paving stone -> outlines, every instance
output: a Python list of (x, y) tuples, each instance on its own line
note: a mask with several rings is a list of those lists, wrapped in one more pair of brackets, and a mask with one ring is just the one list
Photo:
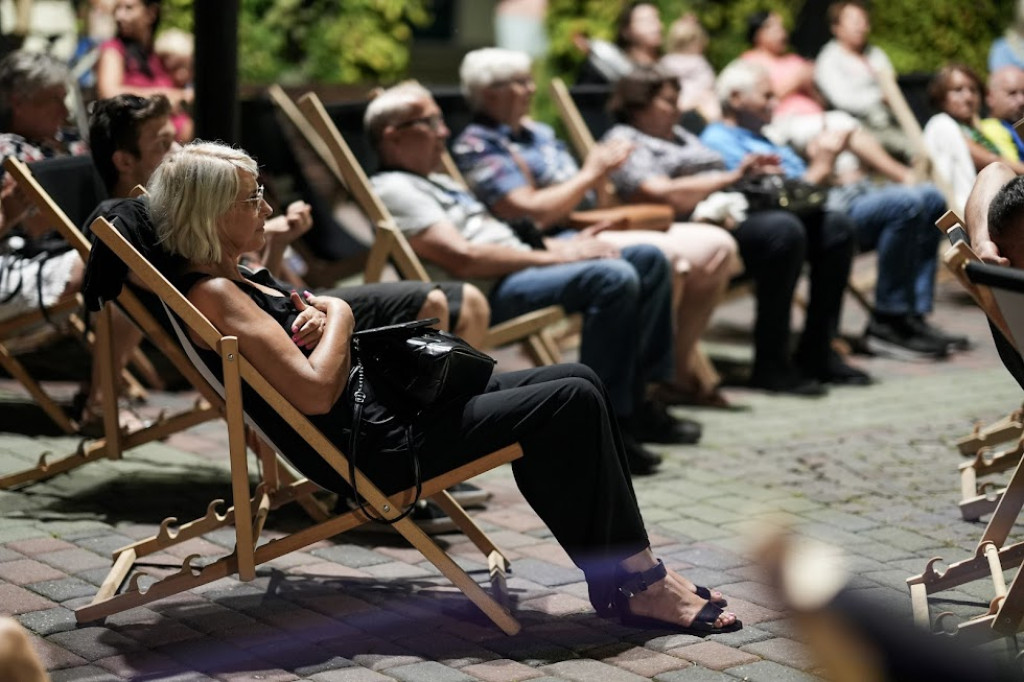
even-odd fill
[(47, 640), (64, 648), (89, 661), (94, 661), (104, 658), (138, 650), (140, 646), (135, 641), (117, 633), (102, 627), (85, 627), (70, 631), (57, 633), (49, 636)]
[(115, 675), (109, 671), (94, 665), (83, 666), (63, 669), (54, 671), (49, 675), (52, 682), (122, 682), (123, 678)]
[(17, 615), (29, 612), (50, 609), (57, 606), (53, 601), (32, 592), (24, 588), (14, 585), (0, 584), (0, 615)]
[(312, 555), (351, 567), (358, 568), (386, 563), (390, 561), (388, 557), (362, 547), (351, 545), (339, 545), (331, 547), (312, 550)]
[(17, 585), (24, 585), (46, 580), (56, 580), (65, 576), (64, 572), (35, 560), (31, 559), (21, 559), (0, 563), (0, 581), (5, 581)]
[(37, 554), (35, 558), (49, 565), (68, 573), (72, 573), (97, 568), (109, 568), (111, 561), (92, 552), (76, 547), (75, 548)]
[(0, 546), (0, 562), (6, 562), (23, 559), (26, 556), (6, 546)]
[(694, 545), (668, 555), (674, 560), (685, 562), (690, 565), (719, 570), (728, 570), (746, 565), (750, 562), (745, 559), (723, 551), (713, 546), (701, 545)]
[(54, 670), (87, 665), (86, 660), (61, 646), (39, 637), (34, 636), (30, 638), (33, 648), (37, 654), (44, 668), (52, 674)]
[(62, 603), (78, 598), (92, 596), (96, 591), (95, 586), (78, 578), (69, 577), (62, 579), (35, 583), (25, 586), (29, 589), (55, 602)]
[(653, 651), (645, 647), (633, 647), (623, 650), (621, 645), (617, 644), (608, 648), (617, 650), (614, 654), (604, 656), (596, 652), (590, 652), (590, 656), (598, 656), (603, 662), (648, 679), (652, 679), (657, 675), (670, 671), (683, 669), (692, 666), (689, 662), (680, 658)]
[(21, 624), (33, 632), (44, 637), (53, 633), (65, 631), (75, 628), (77, 624), (74, 613), (67, 608), (58, 607), (54, 608), (26, 613), (16, 618)]
[(363, 667), (353, 666), (319, 673), (309, 678), (315, 682), (392, 682), (394, 678), (373, 671)]
[(314, 677), (321, 673), (349, 668), (355, 665), (352, 661), (339, 656), (333, 656), (325, 660), (298, 665), (293, 668), (293, 672), (301, 678)]
[(755, 663), (736, 666), (728, 669), (729, 674), (744, 680), (752, 682), (816, 682), (819, 678), (793, 668), (782, 665), (773, 661), (760, 661)]
[(645, 678), (627, 671), (602, 662), (589, 660), (568, 660), (544, 666), (540, 669), (559, 679), (572, 680), (576, 682), (589, 682), (601, 680), (611, 682), (639, 682)]
[(95, 661), (94, 665), (105, 670), (121, 679), (133, 680), (140, 679), (156, 679), (163, 680), (167, 678), (192, 672), (174, 660), (154, 652), (136, 651), (117, 655)]
[(545, 676), (541, 671), (510, 659), (497, 659), (466, 666), (460, 669), (464, 673), (486, 682), (513, 682), (519, 680), (525, 680)]
[(695, 665), (691, 666), (681, 670), (662, 673), (652, 678), (658, 682), (734, 682), (736, 678), (728, 674), (722, 672), (711, 670)]
[(743, 646), (742, 650), (766, 659), (772, 660), (791, 667), (806, 671), (810, 670), (820, 663), (814, 658), (806, 646), (797, 642), (783, 638), (775, 638)]
[(669, 654), (683, 658), (703, 667), (715, 670), (723, 670), (730, 667), (759, 660), (758, 656), (743, 652), (713, 641), (706, 641), (697, 644), (693, 644), (669, 650)]
[(516, 579), (523, 578), (548, 587), (578, 582), (583, 574), (576, 568), (571, 569), (535, 559), (526, 558), (516, 561), (514, 565), (514, 575)]
[(427, 661), (418, 663), (388, 668), (387, 675), (403, 682), (473, 682), (475, 678), (463, 672), (432, 661)]

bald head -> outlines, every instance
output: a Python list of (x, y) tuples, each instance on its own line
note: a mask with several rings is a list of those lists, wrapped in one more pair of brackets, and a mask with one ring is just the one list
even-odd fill
[(1010, 123), (1014, 123), (1024, 117), (1024, 70), (1016, 66), (1008, 65), (998, 69), (991, 74), (989, 78), (986, 100), (991, 116)]

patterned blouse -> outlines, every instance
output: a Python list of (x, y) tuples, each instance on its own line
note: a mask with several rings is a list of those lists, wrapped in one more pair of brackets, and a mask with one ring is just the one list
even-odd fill
[[(29, 163), (55, 157), (84, 155), (89, 153), (88, 145), (73, 130), (63, 130), (58, 132), (55, 141), (43, 140), (29, 140), (19, 135), (12, 133), (6, 133), (0, 134), (0, 160), (12, 156), (21, 161)], [(0, 164), (0, 180), (5, 175), (5, 170)]]
[(723, 157), (717, 152), (704, 145), (697, 137), (680, 126), (673, 128), (674, 141), (648, 135), (628, 125), (620, 124), (615, 126), (604, 135), (603, 140), (624, 139), (633, 143), (634, 147), (626, 162), (610, 176), (620, 197), (627, 199), (636, 194), (643, 182), (653, 176), (666, 176), (672, 178), (697, 174), (708, 171), (726, 170)]

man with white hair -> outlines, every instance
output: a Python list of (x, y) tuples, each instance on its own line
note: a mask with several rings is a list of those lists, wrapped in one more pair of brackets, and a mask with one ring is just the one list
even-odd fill
[(992, 72), (988, 78), (986, 100), (990, 117), (982, 120), (978, 126), (983, 135), (995, 144), (1001, 156), (1012, 161), (1024, 161), (1024, 142), (1014, 129), (1014, 124), (1024, 117), (1024, 68), (1014, 65), (1005, 65)]
[[(863, 178), (858, 180), (844, 176), (848, 183), (831, 188), (828, 209), (846, 211), (855, 224), (861, 250), (878, 249), (878, 273), (874, 311), (864, 337), (870, 350), (902, 358), (935, 358), (945, 356), (951, 348), (962, 349), (968, 345), (966, 338), (950, 336), (925, 321), (933, 302), (937, 244), (940, 235), (932, 225), (945, 209), (945, 200), (932, 185), (876, 185)], [(722, 153), (728, 167), (736, 167), (748, 153), (777, 154), (782, 172), (787, 178), (800, 178), (812, 183), (826, 183), (830, 181), (835, 155), (848, 144), (849, 131), (824, 131), (807, 146), (808, 163), (789, 147), (776, 145), (762, 135), (762, 129), (771, 121), (775, 100), (767, 74), (760, 65), (736, 60), (720, 73), (716, 88), (724, 114), (722, 122), (709, 125), (701, 135), (702, 142)]]
[[(610, 173), (624, 162), (634, 146), (625, 139), (598, 143), (578, 166), (550, 126), (530, 119), (529, 111), (535, 89), (530, 72), (531, 60), (525, 53), (495, 48), (484, 48), (466, 53), (460, 69), (463, 90), (475, 117), (456, 139), (451, 153), (472, 190), (494, 215), (506, 220), (530, 219), (549, 233), (565, 231), (571, 212), (595, 208), (596, 190), (609, 181)], [(727, 231), (706, 223), (678, 222), (663, 231), (646, 229), (606, 230), (596, 236), (618, 248), (645, 243), (660, 248), (680, 278), (673, 304), (675, 331), (675, 374), (670, 384), (656, 387), (653, 395), (666, 402), (721, 406), (729, 405), (715, 385), (702, 385), (694, 360), (696, 346), (732, 276), (739, 271), (736, 242)]]
[(680, 422), (641, 400), (646, 383), (665, 380), (670, 373), (672, 342), (670, 272), (664, 256), (654, 247), (638, 245), (620, 250), (584, 234), (570, 239), (543, 239), (535, 230), (531, 235), (491, 216), (481, 203), (449, 177), (436, 173), (449, 133), (437, 103), (424, 87), (410, 82), (390, 88), (369, 104), (364, 123), (384, 170), (372, 178), (375, 189), (418, 255), (459, 279), (475, 278), (488, 294), (494, 323), (547, 305), (560, 304), (568, 311), (584, 313), (580, 361), (593, 369), (606, 385), (621, 426), (633, 473), (652, 473), (660, 458), (639, 445), (639, 441), (694, 442), (700, 437), (699, 425)]

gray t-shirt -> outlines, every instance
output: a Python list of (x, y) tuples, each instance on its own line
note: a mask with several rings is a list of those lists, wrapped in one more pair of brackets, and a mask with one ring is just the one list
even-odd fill
[(499, 245), (522, 250), (530, 250), (529, 246), (522, 242), (510, 226), (490, 215), (482, 203), (448, 176), (436, 173), (425, 177), (402, 171), (385, 171), (374, 176), (371, 181), (379, 197), (392, 215), (398, 228), (407, 235), (414, 236), (438, 222), (451, 221), (469, 243)]
[[(409, 236), (413, 236), (440, 222), (450, 221), (468, 242), (476, 244), (498, 245), (520, 250), (530, 250), (530, 246), (520, 240), (511, 227), (490, 215), (482, 203), (447, 175), (435, 173), (425, 177), (403, 171), (385, 171), (372, 176), (371, 182), (379, 197), (391, 214), (399, 230)], [(435, 265), (426, 262), (427, 271), (433, 279), (451, 279), (451, 275)], [(472, 280), (472, 283), (487, 294), (494, 285), (494, 280)]]

